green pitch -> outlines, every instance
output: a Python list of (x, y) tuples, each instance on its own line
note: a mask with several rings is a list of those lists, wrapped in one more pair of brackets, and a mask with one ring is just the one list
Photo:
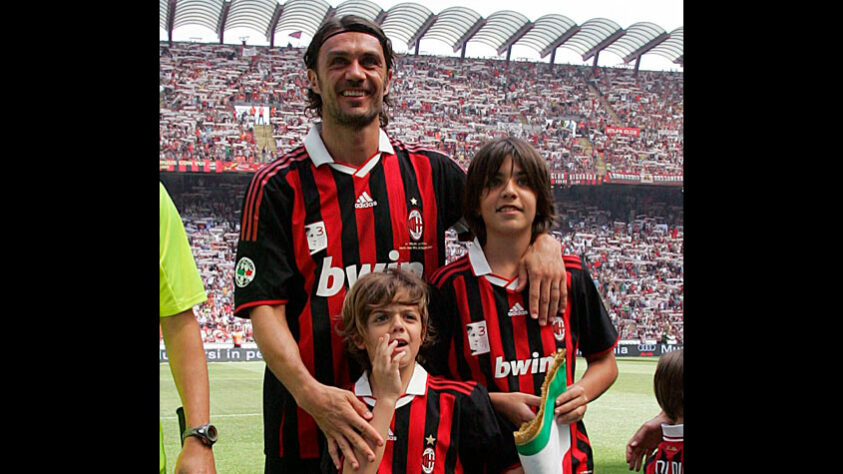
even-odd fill
[[(211, 395), (210, 407), (212, 420), (219, 430), (220, 441), (214, 447), (216, 467), (219, 473), (262, 473), (264, 464), (262, 425), (262, 383), (265, 364), (261, 362), (210, 362), (209, 367)], [(625, 444), (642, 423), (658, 413), (659, 409), (653, 394), (652, 380), (657, 358), (618, 358), (619, 376), (613, 386), (602, 396), (590, 404), (585, 417), (585, 423), (595, 454), (595, 474), (629, 473), (625, 458)], [(160, 363), (160, 415), (163, 428), (168, 471), (172, 474), (180, 447), (175, 410), (180, 404), (168, 364)], [(585, 359), (578, 359), (576, 378), (580, 378), (586, 366)]]

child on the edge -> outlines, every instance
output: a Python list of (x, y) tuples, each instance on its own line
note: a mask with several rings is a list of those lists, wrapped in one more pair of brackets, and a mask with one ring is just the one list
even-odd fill
[(364, 367), (364, 373), (352, 388), (353, 393), (371, 408), (373, 415), (371, 422), (387, 443), (375, 449), (376, 459), (370, 464), (365, 456), (358, 455), (361, 469), (354, 471), (347, 460), (343, 458), (342, 472), (381, 473), (430, 472), (439, 464), (445, 465), (441, 472), (463, 472), (516, 473), (523, 472), (519, 465), (517, 452), (505, 442), (487, 392), (483, 386), (473, 382), (459, 382), (429, 375), (416, 360), (420, 348), (430, 340), (431, 332), (428, 321), (426, 284), (412, 273), (396, 269), (390, 269), (385, 272), (372, 272), (358, 279), (345, 298), (342, 310), (342, 326), (349, 353)]
[(682, 474), (684, 470), (684, 370), (684, 349), (678, 349), (660, 356), (654, 376), (654, 389), (657, 401), (669, 423), (661, 423), (662, 439), (654, 455), (650, 456), (645, 463), (645, 474)]
[[(591, 472), (594, 468), (592, 450), (582, 419), (588, 405), (606, 391), (617, 377), (617, 367), (613, 352), (618, 336), (585, 265), (577, 255), (563, 255), (567, 277), (567, 302), (561, 303), (559, 313), (550, 317), (547, 326), (530, 317), (528, 290), (514, 291), (518, 284), (517, 262), (536, 236), (551, 229), (555, 218), (555, 207), (547, 164), (542, 156), (525, 140), (509, 137), (488, 142), (477, 150), (467, 172), (464, 217), (476, 238), (465, 255), (431, 275), (431, 298), (429, 310), (438, 338), (427, 367), (432, 373), (459, 380), (474, 380), (488, 389), (495, 410), (502, 415), (501, 428), (514, 446), (512, 432), (535, 417), (541, 398), (541, 386), (557, 351), (566, 349), (566, 390), (556, 399), (554, 417), (557, 422), (570, 425), (570, 449), (562, 456), (563, 472)], [(575, 382), (574, 377), (578, 349), (587, 362), (585, 373)]]

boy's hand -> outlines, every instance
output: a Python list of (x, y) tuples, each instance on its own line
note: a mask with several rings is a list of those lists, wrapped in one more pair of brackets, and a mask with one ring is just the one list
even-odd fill
[(558, 423), (570, 424), (581, 421), (586, 411), (588, 400), (583, 387), (576, 384), (567, 387), (566, 391), (559, 395), (556, 400), (554, 414)]
[[(399, 367), (402, 360), (407, 356), (407, 352), (401, 352), (393, 356), (393, 351), (397, 346), (398, 340), (389, 341), (389, 335), (387, 334), (380, 338), (373, 357), (372, 364), (372, 378), (377, 381), (373, 385), (373, 395), (377, 400), (386, 399), (398, 400), (396, 399), (401, 396), (403, 389)], [(374, 393), (376, 389), (378, 393)]]
[(500, 413), (517, 427), (526, 422), (530, 421), (535, 418), (536, 414), (531, 407), (538, 408), (541, 404), (541, 397), (535, 395), (519, 392), (492, 392), (489, 393), (492, 404), (495, 410)]

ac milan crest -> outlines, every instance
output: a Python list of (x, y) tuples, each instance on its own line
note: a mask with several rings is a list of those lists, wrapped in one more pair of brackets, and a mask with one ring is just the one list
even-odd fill
[(408, 228), (411, 236), (414, 241), (418, 241), (422, 237), (424, 225), (423, 220), (422, 214), (417, 208), (413, 208), (410, 212), (408, 218)]
[(565, 337), (565, 327), (564, 320), (561, 316), (556, 316), (553, 321), (552, 324), (554, 336), (557, 341), (563, 341)]
[(427, 447), (424, 451), (422, 455), (422, 468), (425, 474), (429, 474), (433, 471), (435, 459), (435, 452), (433, 448)]

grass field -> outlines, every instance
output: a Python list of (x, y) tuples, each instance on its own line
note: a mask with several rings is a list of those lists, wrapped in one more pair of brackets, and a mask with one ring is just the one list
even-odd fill
[[(210, 377), (211, 397), (210, 407), (212, 420), (219, 430), (220, 441), (214, 447), (216, 467), (221, 474), (238, 473), (262, 473), (264, 460), (262, 444), (262, 383), (265, 364), (261, 362), (212, 362), (208, 364)], [(657, 358), (618, 358), (619, 376), (615, 383), (602, 397), (591, 403), (585, 416), (585, 423), (595, 454), (595, 474), (629, 473), (624, 454), (626, 444), (639, 425), (659, 412), (652, 388), (652, 380)], [(180, 449), (178, 437), (178, 422), (174, 412), (180, 404), (168, 364), (160, 363), (160, 415), (164, 433), (165, 450), (168, 462), (168, 472), (172, 472)], [(576, 379), (581, 376), (587, 363), (582, 359), (578, 359)]]

